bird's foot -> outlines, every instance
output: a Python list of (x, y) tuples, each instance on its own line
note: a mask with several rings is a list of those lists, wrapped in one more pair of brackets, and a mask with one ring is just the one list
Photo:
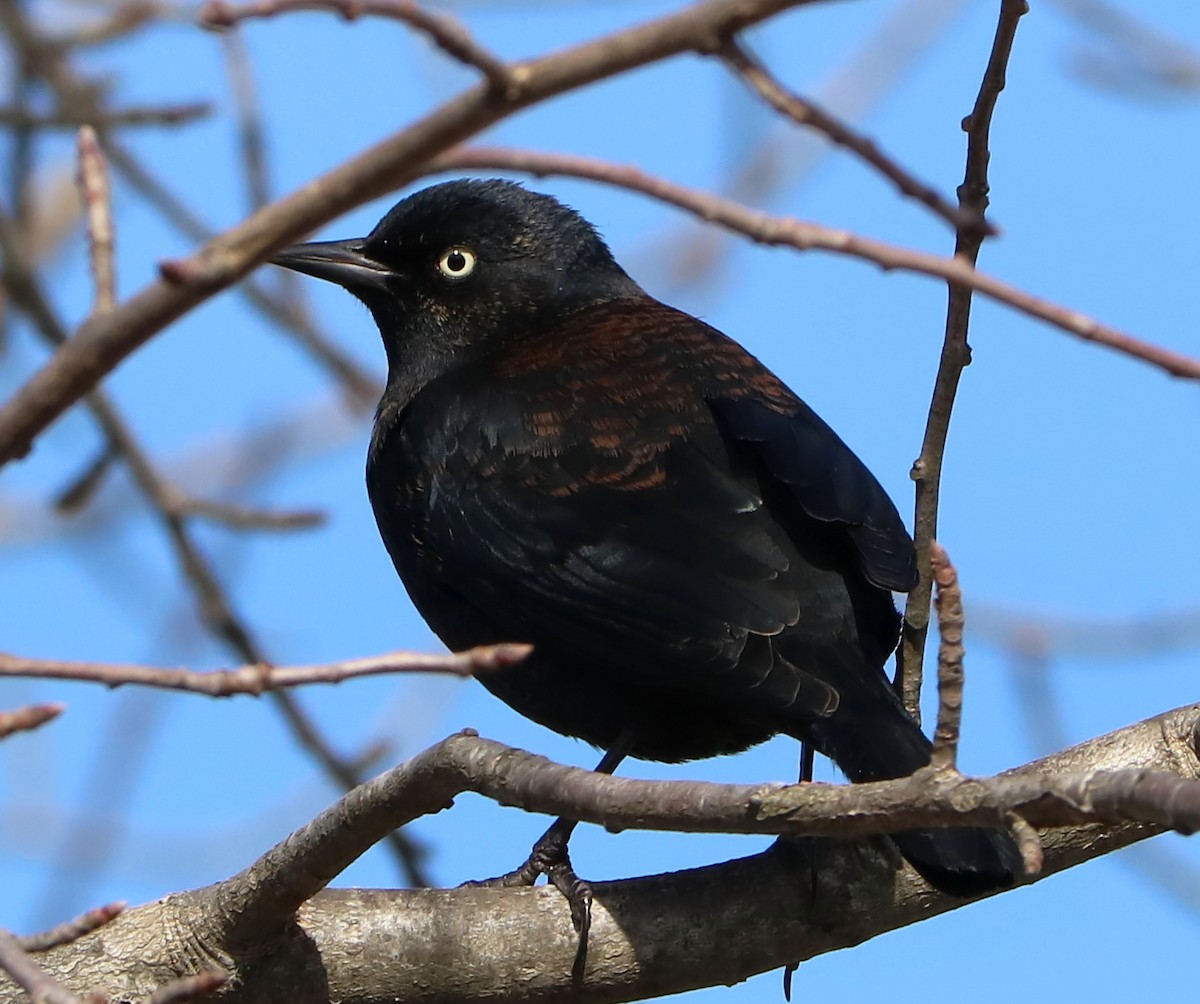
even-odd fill
[(545, 875), (549, 883), (554, 885), (564, 897), (569, 905), (572, 922), (579, 939), (573, 970), (576, 980), (580, 979), (585, 966), (593, 897), (591, 884), (577, 876), (571, 864), (568, 849), (569, 830), (555, 824), (535, 843), (528, 858), (515, 870), (493, 878), (464, 882), (463, 887), (507, 888), (533, 885), (540, 875)]

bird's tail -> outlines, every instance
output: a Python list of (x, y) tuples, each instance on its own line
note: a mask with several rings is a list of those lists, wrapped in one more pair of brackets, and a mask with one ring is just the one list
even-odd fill
[[(885, 684), (869, 695), (843, 694), (843, 702), (830, 718), (804, 726), (799, 735), (834, 761), (852, 782), (878, 781), (907, 776), (930, 762), (932, 745)], [(1015, 843), (1006, 831), (992, 828), (966, 827), (941, 829), (904, 831), (890, 835), (900, 852), (932, 886), (954, 896), (971, 896), (1011, 886), (1022, 870), (1022, 860)]]

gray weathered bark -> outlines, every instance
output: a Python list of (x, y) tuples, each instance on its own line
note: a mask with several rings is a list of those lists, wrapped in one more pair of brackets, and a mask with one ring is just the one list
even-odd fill
[[(141, 999), (165, 983), (216, 964), (235, 976), (223, 994), (229, 1001), (364, 1004), (404, 1001), (534, 1000), (565, 995), (586, 1002), (624, 1001), (737, 981), (756, 973), (844, 947), (965, 904), (933, 891), (879, 841), (790, 836), (766, 853), (705, 868), (598, 885), (586, 976), (581, 986), (570, 983), (575, 937), (564, 901), (553, 889), (327, 890), (310, 897), (293, 917), (269, 923), (273, 892), (251, 908), (267, 927), (256, 934), (241, 911), (279, 859), (336, 818), (328, 812), (233, 880), (138, 907), (82, 940), (37, 956), (50, 973), (75, 992), (101, 991), (117, 1000)], [(1031, 882), (1161, 831), (1160, 821), (1187, 828), (1195, 817), (1200, 765), (1195, 748), (1200, 704), (1144, 721), (1003, 775), (948, 789), (970, 815), (1008, 789), (1019, 793), (1019, 809), (1031, 819), (1096, 819), (1043, 831), (1044, 868)], [(403, 767), (423, 810), (445, 804), (431, 795), (433, 754), (442, 748), (491, 755), (495, 744), (458, 736)], [(605, 819), (606, 779), (596, 779), (591, 817)], [(1052, 792), (1064, 776), (1073, 777), (1070, 796), (1029, 797), (1039, 784)], [(552, 800), (534, 790), (519, 798), (530, 809), (553, 810)], [(0, 1004), (15, 1004), (21, 993), (0, 976)], [(1180, 789), (1167, 806), (1151, 796), (1163, 783)], [(937, 782), (915, 791), (914, 800), (943, 798)], [(473, 786), (465, 776), (457, 779), (458, 790)], [(769, 789), (786, 802), (789, 789)], [(582, 806), (587, 792), (570, 795)], [(795, 829), (782, 814), (780, 828)]]

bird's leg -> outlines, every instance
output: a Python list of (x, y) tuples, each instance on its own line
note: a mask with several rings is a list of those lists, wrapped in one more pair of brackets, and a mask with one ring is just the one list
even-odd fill
[[(815, 761), (815, 748), (811, 743), (801, 740), (798, 779), (799, 783), (808, 783), (812, 781)], [(793, 974), (799, 969), (800, 961), (786, 963), (783, 970), (783, 991), (785, 1002), (791, 1003)], [(809, 894), (816, 898), (816, 875), (815, 870), (811, 872), (812, 878), (812, 887)], [(781, 836), (780, 840), (787, 839)]]
[(798, 781), (802, 783), (811, 782), (813, 777), (815, 753), (815, 749), (810, 743), (801, 741), (800, 762)]
[[(573, 970), (577, 977), (581, 975), (586, 958), (593, 894), (590, 884), (576, 875), (569, 859), (568, 842), (579, 821), (560, 816), (535, 843), (528, 858), (515, 870), (494, 878), (463, 883), (467, 887), (508, 887), (533, 885), (543, 873), (568, 901), (573, 924), (579, 936), (579, 945)], [(612, 774), (631, 748), (634, 737), (624, 732), (611, 746), (595, 769), (597, 773)]]

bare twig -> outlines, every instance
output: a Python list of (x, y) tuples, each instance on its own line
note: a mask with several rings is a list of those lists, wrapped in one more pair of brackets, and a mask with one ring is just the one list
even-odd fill
[(1200, 607), (1193, 603), (1173, 610), (1130, 616), (1067, 616), (1030, 609), (1023, 610), (973, 599), (970, 604), (974, 634), (990, 644), (1018, 655), (1034, 654), (1043, 659), (1049, 652), (1076, 660), (1116, 663), (1121, 671), (1127, 671), (1126, 661), (1136, 659), (1148, 659), (1200, 649)]
[[(8, 146), (8, 194), (13, 216), (25, 232), (31, 232), (34, 170), (35, 131), (32, 127), (15, 125)], [(28, 59), (14, 58), (9, 61), (11, 99), (17, 112), (30, 112), (37, 79)], [(4, 348), (8, 327), (7, 296), (0, 291), (0, 348)]]
[[(94, 391), (87, 396), (87, 405), (101, 427), (112, 449), (121, 455), (140, 490), (158, 516), (179, 562), (198, 600), (202, 618), (217, 635), (229, 642), (246, 662), (264, 662), (248, 633), (234, 614), (215, 573), (189, 533), (181, 500), (186, 496), (163, 478), (116, 410), (101, 391)], [(67, 339), (66, 333), (31, 269), (10, 221), (0, 213), (0, 247), (3, 251), (5, 284), (17, 305), (29, 316), (38, 330), (51, 344), (63, 346)]]
[[(103, 103), (96, 89), (74, 72), (63, 51), (41, 37), (20, 8), (9, 0), (0, 1), (0, 20), (14, 46), (20, 49), (25, 61), (54, 91), (61, 109), (95, 125), (104, 143), (110, 164), (167, 217), (170, 222), (194, 240), (203, 242), (211, 238), (212, 232), (196, 219), (189, 208), (171, 194), (106, 128)], [(378, 381), (320, 331), (300, 306), (300, 301), (273, 294), (258, 283), (249, 281), (239, 287), (249, 302), (269, 319), (295, 337), (296, 341), (339, 380), (351, 405), (364, 410), (375, 406), (380, 392)]]
[(257, 210), (271, 201), (266, 160), (266, 152), (261, 113), (250, 63), (244, 40), (238, 31), (232, 30), (222, 35), (222, 47), (225, 55), (227, 72), (236, 105), (242, 161), (248, 188), (250, 211)]
[[(248, 429), (218, 433), (195, 446), (158, 462), (164, 478), (189, 492), (206, 491), (232, 495), (253, 491), (268, 483), (271, 477), (302, 461), (327, 454), (363, 432), (361, 416), (356, 418), (335, 395), (326, 394), (286, 405), (280, 413)], [(20, 541), (27, 544), (40, 540), (95, 536), (140, 512), (137, 486), (124, 482), (112, 485), (105, 495), (88, 500), (89, 487), (82, 484), (91, 465), (103, 462), (100, 455), (108, 448), (105, 443), (91, 462), (48, 504), (38, 496), (9, 495), (0, 504), (0, 547)], [(54, 504), (73, 491), (80, 491), (89, 505), (86, 519), (71, 523), (60, 519)], [(267, 518), (317, 515), (317, 511), (266, 510)], [(64, 512), (73, 513), (80, 507), (72, 495)], [(237, 526), (236, 513), (230, 513), (232, 526)]]
[(57, 717), (65, 710), (66, 705), (59, 703), (25, 706), (9, 712), (0, 712), (0, 740), (16, 732), (35, 729)]
[(200, 996), (210, 993), (224, 985), (229, 979), (229, 974), (220, 969), (209, 969), (188, 977), (182, 978), (158, 989), (148, 999), (146, 1004), (184, 1004)]
[(330, 663), (286, 667), (252, 664), (226, 670), (198, 671), (129, 664), (98, 663), (23, 657), (0, 653), (0, 677), (59, 679), (98, 683), (111, 687), (135, 685), (221, 697), (240, 695), (258, 695), (278, 689), (319, 683), (336, 684), (352, 678), (399, 673), (437, 673), (463, 676), (492, 671), (517, 663), (529, 653), (530, 645), (502, 644), (476, 648), (455, 654), (429, 654), (397, 652)]
[(62, 50), (71, 50), (100, 45), (125, 38), (139, 29), (175, 14), (179, 9), (153, 0), (129, 0), (110, 9), (104, 17), (70, 31), (51, 36), (46, 40), (49, 46)]
[[(947, 276), (950, 281), (945, 335), (920, 454), (912, 468), (915, 492), (914, 536), (920, 579), (907, 598), (901, 644), (897, 659), (896, 687), (906, 707), (919, 721), (923, 655), (928, 631), (931, 594), (930, 551), (936, 535), (941, 473), (951, 414), (961, 373), (970, 360), (968, 333), (972, 291), (987, 292)], [(1002, 0), (993, 46), (973, 110), (962, 123), (967, 135), (967, 154), (964, 180), (958, 191), (960, 206), (983, 217), (988, 206), (988, 146), (991, 121), (996, 102), (1005, 84), (1006, 69), (1019, 19), (1027, 10), (1026, 0)], [(985, 234), (960, 230), (957, 235), (954, 260), (973, 270)], [(1118, 342), (1095, 339), (1114, 347), (1125, 337), (1118, 332), (1108, 332), (1119, 336)]]
[(1144, 95), (1149, 90), (1193, 96), (1200, 88), (1200, 53), (1144, 22), (1107, 0), (1058, 0), (1056, 5), (1105, 42), (1111, 51), (1082, 54), (1074, 59), (1075, 69), (1091, 82)]
[[(194, 540), (187, 522), (186, 495), (163, 478), (102, 391), (91, 391), (85, 400), (113, 449), (123, 457), (137, 485), (161, 523), (182, 572), (194, 596), (203, 623), (243, 661), (254, 665), (268, 662), (249, 628), (235, 610), (209, 561)], [(0, 213), (0, 245), (4, 258), (4, 282), (15, 301), (49, 342), (61, 346), (66, 340), (65, 332), (29, 265), (11, 222)], [(363, 772), (333, 749), (290, 693), (276, 691), (270, 695), (301, 746), (310, 752), (331, 778), (345, 790), (363, 781)], [(409, 880), (414, 884), (424, 883), (418, 846), (403, 834), (395, 833), (387, 838)], [(4, 11), (4, 0), (0, 0), (0, 11)]]
[(15, 982), (25, 990), (34, 1004), (85, 1004), (84, 1000), (69, 991), (48, 973), (24, 951), (18, 938), (9, 931), (0, 929), (0, 968), (9, 974)]
[(188, 496), (180, 500), (180, 509), (183, 513), (216, 522), (233, 529), (246, 530), (292, 530), (310, 528), (321, 525), (325, 520), (325, 514), (318, 510), (298, 510), (276, 511)]
[(558, 175), (585, 178), (642, 193), (765, 244), (790, 246), (802, 250), (821, 250), (869, 261), (884, 269), (912, 272), (964, 285), (1003, 304), (1085, 340), (1105, 346), (1158, 367), (1172, 375), (1200, 381), (1200, 360), (1145, 342), (1073, 310), (1035, 296), (974, 269), (967, 261), (920, 252), (790, 217), (776, 217), (713, 194), (683, 186), (649, 174), (637, 168), (588, 157), (503, 148), (457, 148), (435, 158), (417, 170), (422, 175), (458, 170), (504, 170), (543, 176)]
[(116, 902), (92, 909), (77, 917), (46, 931), (19, 939), (21, 946), (26, 952), (35, 953), (47, 951), (58, 946), (70, 943), (109, 923), (122, 913), (126, 906), (125, 902)]
[[(296, 742), (317, 762), (330, 780), (342, 791), (351, 791), (365, 781), (368, 759), (362, 755), (348, 757), (338, 752), (324, 736), (296, 698), (287, 690), (275, 690), (268, 695), (275, 705)], [(384, 841), (396, 859), (408, 884), (418, 888), (426, 888), (431, 884), (424, 866), (426, 846), (401, 829), (394, 829), (385, 835)]]
[[(296, 297), (283, 297), (252, 277), (239, 284), (237, 288), (251, 306), (294, 338), (317, 363), (327, 369), (339, 383), (348, 402), (359, 412), (373, 409), (383, 391), (380, 381), (320, 330)], [(183, 201), (177, 197), (122, 146), (109, 139), (109, 158), (114, 168), (179, 231), (192, 240), (203, 242), (213, 239), (215, 232), (200, 221)]]
[(1044, 863), (1044, 848), (1040, 833), (1023, 816), (1015, 812), (1007, 812), (1004, 819), (1016, 843), (1022, 857), (1024, 874), (1029, 878), (1040, 873)]
[[(956, 4), (929, 3), (924, 0), (903, 0), (889, 8), (855, 50), (825, 77), (819, 88), (822, 107), (848, 122), (861, 120), (928, 53), (955, 17)], [(714, 189), (740, 202), (762, 206), (785, 189), (805, 182), (830, 149), (814, 132), (786, 134), (774, 129), (747, 149), (744, 124), (728, 129), (726, 157), (732, 170)], [(736, 243), (732, 234), (705, 226), (697, 220), (672, 229), (644, 244), (633, 263), (665, 274), (665, 293), (685, 285), (703, 289), (708, 297), (737, 270), (720, 270)]]
[(107, 313), (116, 305), (116, 285), (114, 259), (114, 229), (112, 220), (110, 187), (105, 162), (95, 130), (90, 125), (84, 125), (77, 135), (78, 167), (77, 179), (85, 209), (86, 230), (89, 242), (89, 254), (95, 287), (93, 313)]
[(931, 764), (936, 769), (955, 770), (962, 714), (964, 674), (963, 663), (963, 640), (964, 618), (961, 593), (955, 569), (941, 545), (934, 541), (931, 547), (932, 576), (937, 587), (937, 603), (939, 633), (938, 682), (939, 707), (933, 745)]
[[(240, 277), (275, 248), (301, 238), (345, 210), (388, 192), (416, 177), (429, 158), (523, 108), (601, 79), (685, 52), (708, 51), (715, 37), (739, 31), (784, 10), (816, 0), (743, 0), (735, 5), (722, 0), (706, 0), (668, 15), (519, 65), (518, 86), (501, 95), (486, 83), (476, 85), (375, 146), (264, 209), (207, 245), (173, 271), (177, 281), (160, 280), (143, 290), (106, 318), (85, 324), (66, 347), (28, 381), (0, 409), (0, 464), (27, 453), (35, 436), (139, 346), (176, 318)], [(1, 0), (0, 25), (14, 34), (29, 31), (12, 0)]]
[(211, 115), (214, 107), (208, 102), (198, 101), (173, 105), (135, 106), (86, 112), (78, 109), (39, 112), (19, 106), (0, 106), (0, 126), (23, 129), (55, 129), (77, 128), (91, 123), (106, 128), (140, 127), (144, 126), (159, 127), (187, 124)]
[(817, 130), (833, 143), (853, 153), (893, 183), (902, 194), (923, 204), (959, 231), (992, 235), (995, 231), (974, 206), (953, 206), (930, 186), (916, 178), (902, 166), (882, 151), (873, 140), (857, 131), (810, 100), (788, 90), (768, 71), (748, 49), (735, 38), (731, 38), (720, 48), (720, 56), (739, 77), (769, 105), (798, 124)]
[(439, 48), (452, 58), (481, 72), (491, 86), (505, 94), (514, 83), (513, 72), (505, 62), (475, 42), (465, 27), (457, 19), (426, 10), (411, 0), (259, 0), (255, 3), (232, 6), (220, 0), (209, 0), (200, 13), (200, 24), (215, 29), (229, 28), (246, 19), (267, 18), (299, 11), (332, 11), (351, 21), (363, 16), (377, 16), (399, 21), (424, 34)]
[(54, 509), (59, 513), (66, 515), (74, 514), (85, 508), (103, 484), (105, 478), (118, 456), (110, 444), (106, 443), (84, 469), (63, 488), (54, 499)]

